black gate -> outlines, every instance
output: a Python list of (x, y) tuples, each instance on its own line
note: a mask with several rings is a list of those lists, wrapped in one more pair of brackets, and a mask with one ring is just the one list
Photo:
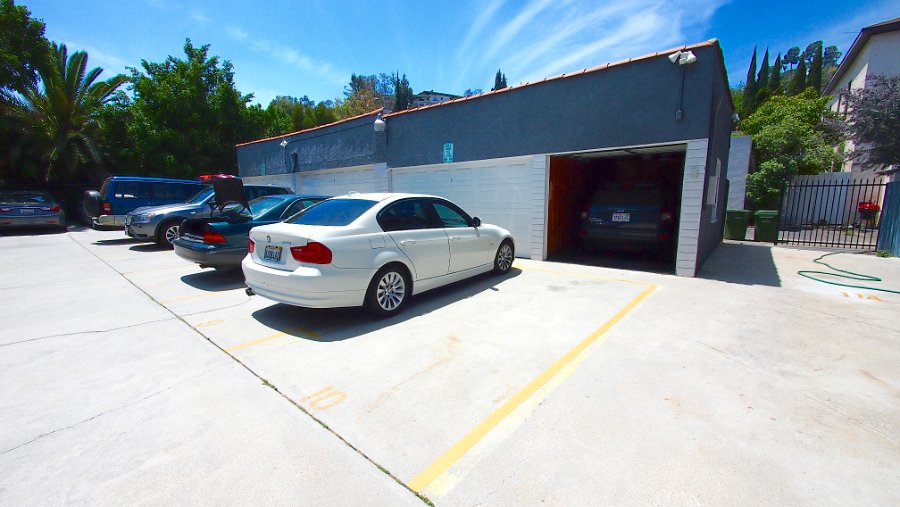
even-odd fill
[(830, 173), (816, 176), (799, 176), (787, 185), (782, 193), (778, 227), (778, 243), (856, 249), (876, 249), (878, 229), (886, 183), (883, 178), (851, 179), (850, 173)]

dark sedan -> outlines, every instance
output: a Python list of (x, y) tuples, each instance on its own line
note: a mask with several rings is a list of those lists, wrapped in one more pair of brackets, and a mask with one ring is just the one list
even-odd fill
[(221, 214), (211, 218), (193, 219), (185, 220), (181, 225), (179, 237), (172, 242), (177, 255), (189, 261), (197, 263), (202, 267), (224, 268), (239, 267), (248, 250), (248, 233), (252, 227), (279, 222), (327, 198), (323, 196), (313, 196), (285, 194), (260, 197), (249, 202), (249, 209), (245, 209), (239, 205), (229, 207)]
[(33, 191), (5, 191), (0, 193), (0, 228), (15, 227), (52, 227), (65, 230), (66, 226), (65, 214), (60, 205), (47, 192)]

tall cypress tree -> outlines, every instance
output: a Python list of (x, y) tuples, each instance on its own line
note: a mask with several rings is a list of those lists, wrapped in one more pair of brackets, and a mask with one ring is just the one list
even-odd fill
[(767, 47), (766, 49), (761, 67), (756, 80), (758, 88), (760, 88), (768, 86), (769, 74), (770, 70), (769, 61), (769, 52)]
[(816, 91), (820, 93), (822, 88), (822, 76), (823, 54), (823, 48), (820, 40), (816, 47), (809, 70), (808, 86), (813, 87)]
[(768, 85), (769, 90), (771, 94), (780, 94), (783, 92), (781, 88), (781, 77), (782, 63), (781, 54), (779, 53), (771, 70)]
[(505, 74), (503, 74), (498, 68), (498, 70), (495, 76), (495, 84), (491, 91), (502, 89), (507, 87), (507, 83)]
[(750, 65), (747, 75), (747, 80), (745, 85), (742, 103), (742, 109), (741, 113), (744, 118), (748, 117), (755, 109), (755, 101), (757, 89), (756, 74), (757, 47), (754, 47), (753, 53)]
[(802, 92), (806, 87), (806, 67), (805, 60), (801, 59), (799, 62), (797, 67), (794, 71), (794, 73), (788, 88), (788, 96), (796, 95)]

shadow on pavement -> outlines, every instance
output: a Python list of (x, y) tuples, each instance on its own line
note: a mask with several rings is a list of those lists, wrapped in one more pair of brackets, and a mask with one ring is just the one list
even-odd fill
[(186, 275), (181, 277), (181, 281), (195, 288), (206, 291), (213, 292), (232, 290), (245, 287), (243, 274), (240, 267), (228, 269), (212, 269)]
[(155, 243), (143, 243), (130, 247), (129, 250), (139, 252), (155, 252), (159, 251), (172, 250), (171, 248), (161, 246)]
[(380, 319), (373, 316), (363, 308), (313, 309), (281, 304), (276, 304), (254, 312), (253, 317), (261, 323), (270, 328), (298, 338), (321, 342), (330, 342), (341, 341), (359, 336), (430, 313), (451, 304), (474, 296), (487, 290), (501, 291), (504, 282), (520, 275), (522, 271), (514, 267), (506, 275), (498, 276), (488, 273), (414, 296), (400, 314), (386, 319)]
[(0, 236), (29, 236), (52, 235), (63, 234), (68, 231), (60, 227), (52, 226), (54, 227), (9, 227), (0, 228)]
[(114, 246), (135, 243), (138, 241), (134, 239), (129, 237), (125, 237), (123, 238), (98, 240), (93, 242), (94, 245), (103, 246)]
[(589, 253), (578, 251), (563, 253), (548, 257), (547, 261), (585, 265), (599, 267), (666, 274), (674, 274), (674, 262), (671, 255), (661, 255), (656, 252), (648, 251), (626, 252), (604, 251), (593, 253)]
[(772, 255), (772, 245), (766, 244), (750, 244), (735, 242), (723, 242), (716, 249), (705, 263), (697, 276), (701, 278), (745, 285), (758, 285), (780, 287), (781, 283)]

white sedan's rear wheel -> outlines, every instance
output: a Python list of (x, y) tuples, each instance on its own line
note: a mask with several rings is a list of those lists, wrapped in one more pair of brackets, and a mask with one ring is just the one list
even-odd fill
[(386, 266), (373, 277), (368, 290), (366, 303), (369, 309), (378, 316), (386, 317), (398, 313), (406, 303), (409, 297), (410, 285), (405, 270), (397, 266)]

